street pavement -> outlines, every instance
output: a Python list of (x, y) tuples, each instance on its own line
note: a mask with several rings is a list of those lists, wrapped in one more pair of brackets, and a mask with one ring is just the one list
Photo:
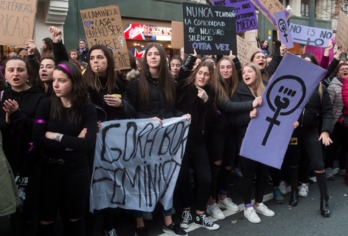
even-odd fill
[[(286, 200), (286, 204), (275, 204), (272, 199), (271, 187), (270, 185), (264, 199), (265, 204), (277, 214), (273, 217), (267, 217), (260, 215), (262, 222), (259, 224), (253, 224), (244, 218), (242, 209), (243, 209), (241, 196), (239, 190), (240, 188), (238, 179), (233, 179), (231, 186), (231, 194), (234, 202), (240, 205), (240, 212), (233, 214), (225, 210), (226, 219), (215, 221), (220, 225), (220, 229), (215, 231), (209, 231), (205, 229), (192, 226), (189, 229), (189, 236), (227, 236), (231, 235), (246, 236), (252, 235), (265, 236), (271, 236), (275, 235), (284, 236), (329, 236), (343, 236), (348, 235), (348, 187), (341, 176), (336, 176), (334, 181), (328, 181), (331, 216), (328, 218), (324, 218), (320, 215), (319, 208), (319, 202), (320, 196), (316, 183), (309, 185), (309, 196), (305, 198), (300, 198), (299, 206), (292, 208), (287, 205), (289, 194), (285, 196)], [(130, 214), (120, 212), (118, 231), (118, 236), (127, 236), (134, 235), (134, 221)], [(164, 234), (161, 229), (163, 221), (159, 207), (154, 214), (154, 221), (145, 221), (150, 235), (168, 236)], [(7, 217), (0, 217), (0, 236), (11, 236)], [(178, 213), (175, 218), (176, 220), (180, 219), (179, 209), (177, 209)], [(102, 236), (97, 234), (94, 236)]]

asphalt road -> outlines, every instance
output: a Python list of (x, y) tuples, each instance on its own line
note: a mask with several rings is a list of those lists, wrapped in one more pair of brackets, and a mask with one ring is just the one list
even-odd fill
[[(209, 231), (205, 229), (193, 227), (189, 228), (189, 236), (226, 236), (230, 235), (247, 236), (251, 235), (266, 236), (280, 235), (281, 236), (328, 236), (326, 235), (334, 236), (338, 235), (343, 236), (348, 235), (348, 186), (344, 184), (343, 177), (336, 176), (335, 181), (328, 181), (329, 189), (331, 218), (324, 218), (320, 215), (319, 208), (319, 199), (320, 197), (316, 183), (310, 185), (309, 197), (301, 198), (298, 207), (291, 208), (286, 204), (275, 204), (272, 199), (272, 194), (266, 194), (264, 199), (266, 205), (277, 214), (273, 217), (260, 216), (262, 222), (259, 224), (253, 224), (244, 219), (243, 210), (233, 215), (227, 211), (224, 212), (227, 216), (225, 220), (220, 220), (216, 222), (220, 225), (220, 229), (216, 231)], [(121, 213), (118, 229), (118, 236), (124, 236), (134, 235), (134, 221), (130, 214)], [(146, 222), (150, 235), (157, 235), (166, 236), (162, 232), (162, 218), (159, 209), (154, 215), (154, 220)], [(234, 179), (235, 184), (231, 184), (232, 199), (242, 208), (242, 202), (239, 191), (238, 180)], [(11, 236), (10, 231), (8, 217), (0, 217), (0, 236)], [(179, 220), (180, 213), (175, 218)], [(285, 196), (288, 201), (289, 194)], [(268, 192), (272, 189), (270, 186)], [(93, 234), (97, 236), (101, 235)]]

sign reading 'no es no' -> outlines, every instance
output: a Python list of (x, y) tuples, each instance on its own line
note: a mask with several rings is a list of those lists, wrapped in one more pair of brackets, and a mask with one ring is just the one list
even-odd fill
[(186, 53), (192, 53), (194, 48), (198, 54), (208, 55), (210, 54), (217, 55), (228, 55), (232, 49), (235, 54), (236, 52), (236, 29), (235, 24), (236, 16), (234, 8), (229, 8), (217, 6), (210, 6), (198, 4), (193, 4), (183, 3), (184, 34), (184, 47)]

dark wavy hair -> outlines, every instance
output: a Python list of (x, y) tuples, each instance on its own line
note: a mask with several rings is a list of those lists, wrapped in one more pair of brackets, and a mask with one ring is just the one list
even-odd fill
[(302, 57), (303, 59), (307, 57), (310, 59), (313, 64), (318, 65), (319, 65), (319, 63), (317, 59), (314, 54), (310, 53), (306, 53), (302, 55)]
[[(68, 76), (72, 83), (72, 90), (70, 95), (71, 109), (68, 110), (68, 116), (69, 120), (73, 123), (78, 123), (81, 119), (81, 114), (82, 114), (86, 104), (89, 102), (87, 88), (82, 76), (80, 69), (74, 64), (68, 61), (64, 61), (55, 66), (55, 70), (61, 71)], [(52, 103), (51, 107), (50, 114), (52, 118), (58, 120), (62, 119), (63, 114), (64, 110), (64, 107), (60, 98), (56, 96), (53, 92), (51, 96), (52, 100)]]
[(147, 76), (151, 76), (147, 62), (147, 55), (149, 50), (154, 47), (158, 49), (160, 57), (160, 64), (158, 68), (158, 73), (160, 77), (156, 78), (163, 89), (165, 96), (167, 104), (174, 106), (175, 102), (175, 81), (173, 80), (169, 70), (165, 52), (164, 48), (158, 43), (148, 44), (146, 47), (142, 63), (142, 67), (140, 72), (138, 88), (139, 102), (139, 106), (149, 101), (150, 88)]
[(106, 89), (108, 93), (111, 93), (114, 88), (115, 90), (115, 85), (117, 88), (116, 82), (119, 78), (115, 72), (114, 60), (113, 58), (112, 51), (105, 46), (103, 45), (95, 45), (90, 48), (88, 58), (88, 64), (85, 72), (84, 75), (85, 82), (87, 83), (88, 88), (94, 90), (98, 91), (101, 89), (97, 87), (97, 85), (96, 80), (99, 79), (99, 76), (93, 72), (90, 62), (90, 56), (93, 51), (98, 49), (102, 51), (104, 54), (107, 60), (107, 67), (106, 74), (107, 80), (106, 85)]

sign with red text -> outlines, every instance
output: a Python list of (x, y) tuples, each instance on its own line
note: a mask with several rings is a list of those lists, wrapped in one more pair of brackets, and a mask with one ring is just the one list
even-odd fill
[(118, 6), (112, 6), (108, 6), (84, 10), (80, 10), (80, 14), (82, 19), (84, 29), (88, 45), (90, 47), (97, 44), (103, 45), (109, 48), (113, 53), (115, 68), (117, 70), (127, 69), (130, 68), (130, 64), (127, 46), (126, 41), (124, 36), (124, 32), (121, 18), (121, 14)]
[(141, 24), (130, 24), (124, 29), (124, 33), (125, 39), (136, 40), (145, 40), (144, 31), (144, 29), (145, 25)]
[(37, 0), (15, 0), (17, 1), (9, 0), (0, 2), (0, 45), (6, 45), (11, 46), (24, 47), (27, 40), (33, 38), (34, 27), (35, 23), (35, 19), (37, 8)]

